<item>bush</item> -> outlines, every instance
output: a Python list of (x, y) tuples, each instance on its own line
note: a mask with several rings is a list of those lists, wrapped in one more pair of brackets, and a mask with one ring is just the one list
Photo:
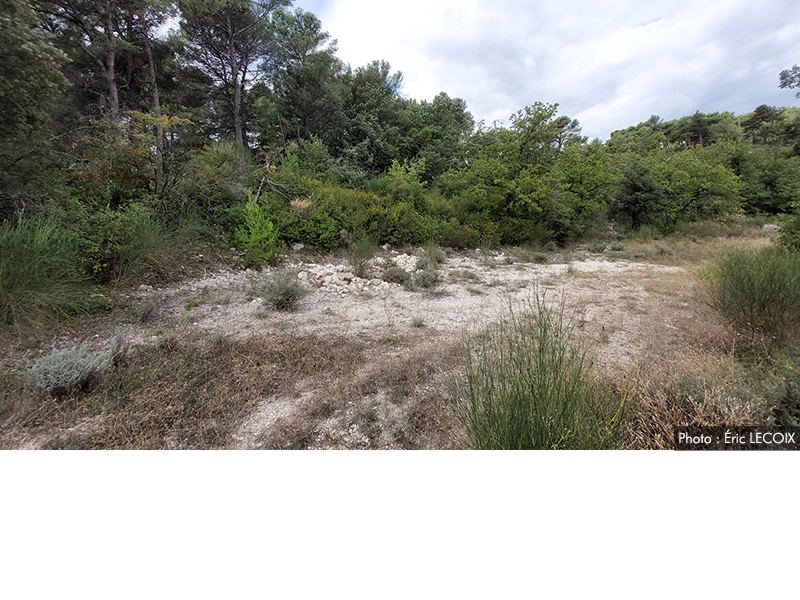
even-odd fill
[(278, 233), (272, 221), (265, 215), (263, 210), (259, 205), (256, 198), (252, 193), (248, 193), (248, 201), (245, 207), (245, 223), (235, 231), (235, 239), (240, 248), (245, 249), (244, 264), (249, 267), (259, 267), (274, 258), (277, 249)]
[(92, 387), (98, 382), (102, 372), (111, 364), (111, 357), (109, 353), (94, 354), (89, 349), (88, 342), (84, 342), (79, 348), (69, 348), (58, 350), (53, 346), (51, 353), (35, 361), (30, 370), (35, 383), (39, 387), (57, 395), (62, 395), (81, 390), (87, 390)]
[(355, 276), (361, 278), (366, 278), (369, 274), (370, 264), (370, 260), (376, 255), (378, 248), (375, 242), (367, 237), (349, 244), (346, 252), (346, 256)]
[(391, 283), (404, 284), (408, 283), (411, 278), (411, 274), (399, 266), (392, 265), (385, 268), (382, 274), (382, 280)]
[(733, 252), (711, 271), (710, 305), (724, 316), (740, 334), (745, 334), (753, 341), (772, 344), (780, 344), (797, 335), (800, 322), (800, 254), (779, 248), (769, 248), (756, 252)]
[(780, 244), (790, 250), (796, 251), (800, 251), (800, 203), (793, 205), (793, 212), (781, 221), (780, 234), (778, 240)]
[(264, 302), (281, 311), (294, 311), (299, 301), (310, 293), (310, 292), (299, 283), (296, 272), (290, 271), (280, 271), (274, 275), (272, 279), (261, 289), (261, 296)]
[(426, 289), (433, 289), (440, 281), (439, 273), (433, 269), (429, 268), (424, 269), (416, 272), (414, 279), (415, 284)]
[(86, 311), (90, 306), (88, 290), (82, 284), (82, 278), (79, 274), (78, 242), (77, 237), (55, 222), (36, 219), (27, 219), (14, 223), (7, 221), (0, 225), (0, 322), (12, 324), (23, 318), (33, 318), (42, 314), (60, 316)]
[(607, 405), (597, 396), (589, 369), (589, 356), (574, 337), (571, 319), (566, 318), (563, 304), (558, 312), (549, 311), (538, 297), (527, 313), (519, 315), (510, 312), (507, 317), (468, 346), (466, 354), (466, 389), (455, 388), (462, 420), (466, 427), (471, 444), (478, 449), (599, 449), (616, 447), (619, 439), (624, 397), (617, 406)]

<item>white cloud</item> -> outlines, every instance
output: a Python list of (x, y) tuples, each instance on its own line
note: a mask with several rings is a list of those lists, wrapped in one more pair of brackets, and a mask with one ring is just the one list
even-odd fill
[(655, 113), (668, 120), (696, 112), (722, 111), (749, 112), (760, 104), (796, 105), (793, 92), (778, 89), (778, 72), (800, 62), (800, 4), (793, 0), (703, 0), (674, 0), (651, 3), (632, 0), (489, 1), (407, 0), (401, 4), (360, 0), (317, 1), (299, 4), (322, 18), (323, 28), (339, 41), (339, 56), (355, 68), (381, 58), (404, 73), (404, 93), (414, 98), (431, 100), (440, 91), (465, 99), (476, 119), (507, 121), (510, 114), (535, 101), (560, 103), (559, 112), (580, 120), (586, 135), (606, 139), (612, 130), (634, 125)]

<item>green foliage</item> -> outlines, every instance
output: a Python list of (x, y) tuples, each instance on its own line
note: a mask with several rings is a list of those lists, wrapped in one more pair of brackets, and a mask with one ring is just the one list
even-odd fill
[(246, 250), (244, 258), (245, 265), (249, 267), (258, 267), (273, 259), (276, 253), (279, 235), (273, 223), (267, 216), (254, 195), (249, 192), (247, 203), (244, 210), (244, 224), (235, 230), (235, 239), (240, 248)]
[(539, 297), (526, 314), (511, 313), (498, 324), (468, 343), (466, 358), (467, 377), (464, 388), (454, 390), (472, 447), (479, 449), (594, 449), (615, 448), (619, 439), (624, 399), (615, 405), (608, 406), (595, 389), (590, 371), (590, 357), (575, 337), (572, 321), (564, 313), (564, 306), (554, 312), (548, 309)]
[(218, 223), (229, 229), (231, 223), (228, 215), (231, 209), (242, 202), (247, 196), (247, 188), (257, 186), (255, 167), (249, 155), (243, 147), (230, 141), (210, 143), (201, 150), (193, 154), (186, 167), (187, 175), (183, 184), (176, 189), (176, 195), (184, 206), (202, 215), (212, 223)]
[(79, 274), (79, 260), (78, 241), (75, 235), (58, 223), (41, 219), (28, 219), (17, 222), (6, 221), (0, 225), (0, 322), (12, 324), (22, 319), (44, 316), (64, 316), (89, 310), (90, 305), (87, 289), (82, 285), (83, 279)]
[(67, 56), (55, 47), (37, 27), (37, 17), (29, 2), (22, 0), (3, 0), (0, 4), (0, 46), (3, 50), (3, 58), (0, 62), (0, 141), (0, 219), (5, 219), (15, 212), (24, 214), (30, 203), (40, 205), (45, 199), (41, 189), (48, 170), (43, 168), (54, 160), (52, 144), (49, 139), (53, 130), (53, 113), (57, 103), (68, 84), (61, 70), (67, 62)]
[(88, 342), (84, 342), (80, 347), (72, 348), (56, 349), (54, 345), (50, 353), (36, 360), (30, 368), (30, 373), (38, 387), (57, 395), (62, 395), (91, 387), (96, 383), (102, 373), (111, 363), (112, 356), (108, 352), (97, 354), (90, 351)]
[(779, 243), (786, 248), (795, 252), (800, 252), (800, 203), (793, 205), (793, 211), (781, 221)]
[(710, 284), (710, 304), (724, 316), (740, 334), (745, 336), (748, 341), (769, 345), (780, 345), (796, 338), (800, 325), (800, 253), (787, 251), (781, 248), (768, 248), (758, 252), (736, 252), (721, 261), (711, 273)]
[(378, 253), (378, 247), (374, 240), (367, 238), (351, 242), (348, 246), (346, 252), (346, 257), (356, 277), (365, 278), (369, 275), (370, 261)]
[(78, 206), (73, 214), (79, 221), (76, 229), (79, 233), (82, 258), (85, 273), (101, 283), (128, 283), (144, 271), (150, 270), (158, 272), (163, 264), (168, 263), (173, 249), (172, 241), (165, 228), (153, 213), (153, 209), (142, 203), (131, 203), (124, 209), (116, 210), (105, 208), (93, 211), (87, 206)]
[(260, 294), (264, 302), (281, 311), (291, 311), (295, 310), (299, 301), (310, 293), (310, 292), (299, 283), (296, 272), (285, 270), (276, 273), (261, 289)]

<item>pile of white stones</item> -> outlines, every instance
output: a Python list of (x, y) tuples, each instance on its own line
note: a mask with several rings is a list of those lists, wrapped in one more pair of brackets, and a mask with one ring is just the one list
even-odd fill
[[(321, 291), (342, 296), (384, 291), (401, 285), (383, 281), (377, 277), (367, 279), (354, 276), (349, 265), (340, 265), (326, 264), (322, 265), (312, 264), (303, 264), (298, 274), (298, 278), (302, 284), (317, 286)], [(389, 261), (382, 258), (375, 258), (370, 261), (370, 265), (374, 270), (378, 271), (392, 263), (409, 272), (416, 270), (417, 257), (406, 254), (402, 254)]]

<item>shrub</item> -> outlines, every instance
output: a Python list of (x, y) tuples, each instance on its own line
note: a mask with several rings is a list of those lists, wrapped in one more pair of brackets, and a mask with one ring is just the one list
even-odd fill
[(67, 348), (58, 350), (53, 346), (51, 353), (36, 360), (29, 371), (37, 386), (57, 395), (67, 394), (81, 389), (86, 390), (94, 386), (99, 380), (101, 374), (111, 363), (111, 357), (109, 353), (94, 354), (90, 351), (88, 342), (84, 342), (79, 348)]
[(589, 371), (590, 363), (589, 356), (574, 337), (572, 320), (565, 316), (563, 303), (559, 311), (549, 311), (538, 297), (527, 313), (518, 315), (511, 311), (505, 318), (468, 346), (466, 354), (466, 384), (464, 389), (453, 388), (472, 447), (480, 449), (599, 449), (615, 447), (619, 440), (624, 398), (616, 405), (608, 405), (598, 397)]
[(23, 318), (30, 318), (43, 314), (60, 316), (89, 310), (90, 302), (86, 288), (81, 285), (81, 278), (78, 272), (79, 264), (77, 237), (55, 222), (36, 219), (26, 219), (15, 223), (8, 221), (0, 225), (0, 322), (12, 324)]
[(425, 258), (426, 256), (434, 266), (444, 263), (448, 256), (439, 247), (435, 242), (431, 240), (426, 243), (423, 249)]
[(411, 279), (411, 274), (400, 267), (395, 265), (387, 266), (383, 271), (382, 276), (382, 280), (390, 283), (405, 284)]
[(264, 302), (281, 311), (294, 311), (299, 301), (310, 293), (310, 292), (299, 283), (296, 272), (292, 271), (280, 271), (274, 275), (272, 279), (264, 285), (261, 291), (261, 296)]
[(346, 252), (346, 256), (355, 276), (361, 278), (367, 278), (370, 267), (370, 260), (376, 255), (378, 247), (374, 241), (367, 237), (349, 244)]
[(710, 304), (724, 316), (740, 334), (745, 334), (753, 341), (781, 344), (797, 334), (800, 323), (800, 254), (777, 248), (769, 248), (756, 252), (734, 252), (720, 262), (711, 274)]
[(429, 268), (424, 269), (416, 272), (414, 279), (415, 284), (426, 289), (433, 289), (439, 282), (440, 278), (438, 272)]
[(235, 238), (239, 246), (246, 251), (244, 258), (245, 265), (249, 267), (258, 267), (273, 259), (276, 252), (278, 240), (278, 233), (272, 221), (268, 218), (252, 193), (248, 193), (248, 201), (245, 207), (245, 223), (240, 227), (236, 229)]
[(793, 206), (793, 212), (782, 220), (780, 228), (780, 234), (778, 239), (779, 243), (788, 249), (796, 251), (800, 251), (800, 202)]

